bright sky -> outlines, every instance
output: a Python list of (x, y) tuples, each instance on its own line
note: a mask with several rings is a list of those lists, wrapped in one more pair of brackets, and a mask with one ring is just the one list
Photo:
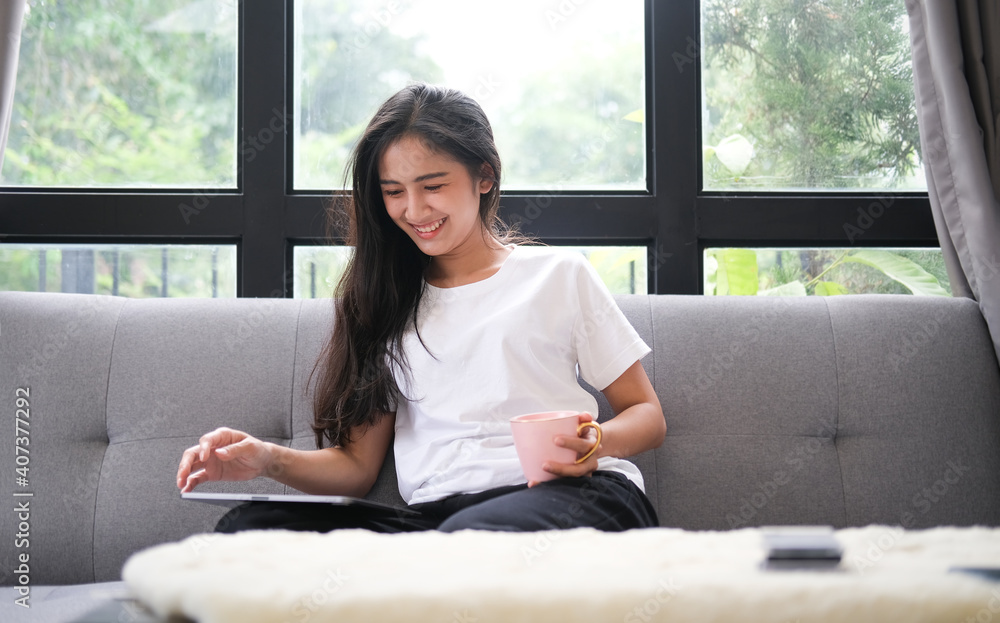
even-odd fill
[(506, 0), (501, 3), (478, 0), (400, 0), (394, 3), (389, 0), (367, 0), (368, 12), (384, 11), (393, 4), (400, 8), (388, 25), (392, 31), (402, 36), (425, 35), (427, 49), (438, 61), (445, 72), (449, 85), (467, 92), (482, 100), (486, 96), (503, 97), (503, 84), (514, 84), (528, 74), (546, 71), (574, 62), (569, 56), (574, 50), (587, 49), (593, 51), (598, 42), (594, 36), (596, 32), (606, 33), (612, 30), (636, 33), (641, 37), (644, 11), (641, 0)]

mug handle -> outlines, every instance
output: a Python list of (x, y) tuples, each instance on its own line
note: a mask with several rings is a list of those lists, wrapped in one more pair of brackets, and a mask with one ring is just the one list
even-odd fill
[(577, 429), (577, 435), (587, 427), (592, 427), (596, 430), (597, 438), (591, 449), (586, 454), (575, 461), (576, 464), (581, 463), (589, 458), (596, 451), (600, 444), (602, 439), (602, 431), (600, 426), (597, 422), (589, 421), (580, 424)]

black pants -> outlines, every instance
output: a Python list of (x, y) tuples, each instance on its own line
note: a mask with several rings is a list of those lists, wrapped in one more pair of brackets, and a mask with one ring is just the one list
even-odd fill
[(616, 472), (598, 471), (590, 477), (557, 479), (539, 484), (529, 489), (525, 484), (497, 488), (478, 493), (455, 495), (436, 501), (408, 506), (418, 514), (386, 511), (355, 506), (338, 506), (252, 502), (234, 508), (221, 518), (215, 532), (230, 533), (253, 529), (281, 529), (322, 532), (347, 528), (360, 528), (386, 533), (436, 530), (447, 532), (469, 529), (515, 532), (590, 527), (605, 531), (621, 531), (634, 528), (653, 527), (659, 525), (655, 511), (644, 494), (624, 476)]

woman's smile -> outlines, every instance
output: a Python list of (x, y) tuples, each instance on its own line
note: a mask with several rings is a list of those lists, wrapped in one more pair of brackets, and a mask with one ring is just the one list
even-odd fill
[(428, 239), (432, 238), (440, 227), (444, 224), (448, 217), (445, 217), (424, 225), (419, 225), (411, 223), (411, 225), (420, 237), (424, 239)]

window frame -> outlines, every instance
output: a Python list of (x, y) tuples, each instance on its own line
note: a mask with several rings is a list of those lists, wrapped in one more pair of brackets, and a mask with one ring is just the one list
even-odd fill
[[(659, 294), (703, 294), (703, 249), (721, 246), (854, 247), (872, 246), (939, 247), (927, 193), (791, 192), (746, 193), (702, 191), (700, 80), (700, 0), (645, 0), (647, 187), (644, 192), (504, 191), (501, 200), (501, 217), (519, 223), (523, 232), (550, 244), (646, 246), (648, 253), (648, 292)], [(257, 149), (238, 149), (237, 189), (179, 189), (159, 190), (65, 188), (39, 189), (0, 187), (0, 243), (204, 243), (237, 245), (237, 297), (291, 297), (293, 245), (325, 243), (325, 211), (332, 193), (293, 190), (292, 133), (287, 132)], [(239, 3), (238, 147), (261, 145), (261, 131), (292, 127), (293, 0)], [(876, 201), (883, 209), (877, 219), (861, 219)], [(197, 208), (185, 215), (182, 204)]]

